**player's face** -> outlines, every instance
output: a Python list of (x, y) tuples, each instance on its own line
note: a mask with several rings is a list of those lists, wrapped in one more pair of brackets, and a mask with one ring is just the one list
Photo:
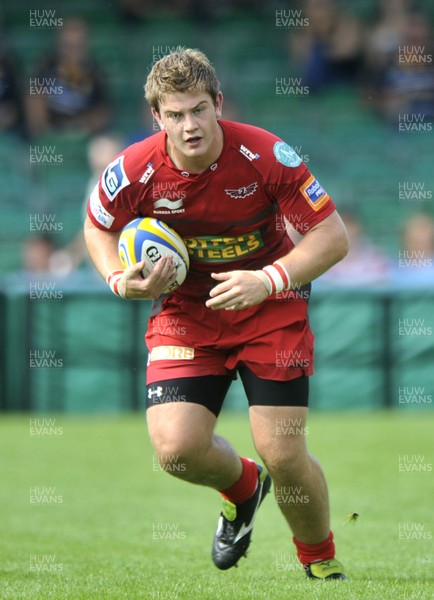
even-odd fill
[(222, 98), (221, 92), (218, 96), (215, 105), (209, 93), (198, 93), (180, 92), (173, 94), (167, 95), (161, 103), (159, 113), (153, 112), (154, 116), (168, 135), (168, 151), (177, 166), (186, 169), (193, 167), (205, 168), (214, 162), (218, 157), (222, 149), (223, 141), (223, 135), (217, 121), (221, 116)]

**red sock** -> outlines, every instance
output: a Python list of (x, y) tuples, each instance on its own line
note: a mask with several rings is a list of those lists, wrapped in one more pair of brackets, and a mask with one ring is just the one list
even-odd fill
[(239, 480), (232, 486), (220, 492), (223, 497), (236, 504), (240, 504), (249, 499), (254, 493), (258, 484), (258, 471), (256, 463), (250, 459), (240, 457), (243, 468), (242, 474)]
[(329, 535), (323, 542), (317, 544), (305, 544), (299, 541), (293, 536), (293, 541), (296, 546), (298, 558), (303, 565), (314, 562), (318, 562), (334, 558), (335, 554), (335, 546), (333, 540), (333, 533), (331, 531)]

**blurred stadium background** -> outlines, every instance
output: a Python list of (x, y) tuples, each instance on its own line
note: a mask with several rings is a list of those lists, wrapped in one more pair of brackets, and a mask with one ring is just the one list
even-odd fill
[[(411, 268), (398, 269), (399, 253), (403, 249), (402, 230), (407, 220), (417, 211), (434, 217), (432, 194), (434, 180), (431, 124), (433, 115), (426, 111), (425, 129), (400, 132), (398, 120), (378, 109), (378, 90), (363, 70), (363, 47), (357, 51), (353, 67), (359, 75), (342, 76), (310, 88), (308, 93), (278, 94), (276, 80), (304, 75), (293, 48), (304, 33), (303, 26), (284, 26), (285, 18), (296, 18), (296, 10), (306, 10), (303, 2), (222, 1), (217, 3), (80, 0), (45, 3), (25, 0), (4, 3), (1, 10), (1, 45), (12, 59), (22, 104), (27, 104), (31, 79), (37, 77), (42, 58), (51, 51), (61, 27), (43, 25), (43, 19), (82, 18), (89, 27), (90, 51), (100, 68), (107, 91), (109, 117), (105, 131), (116, 134), (126, 144), (152, 130), (153, 125), (145, 115), (142, 87), (152, 62), (178, 45), (201, 48), (215, 64), (229, 108), (224, 116), (270, 129), (297, 149), (341, 209), (356, 214), (368, 240), (388, 262), (388, 275), (373, 283), (347, 274), (348, 285), (327, 282), (315, 284), (310, 313), (316, 340), (316, 375), (312, 380), (312, 407), (319, 409), (370, 409), (384, 407), (429, 410), (434, 392), (434, 281), (431, 255), (423, 255), (424, 280), (412, 284)], [(91, 175), (87, 153), (92, 136), (75, 131), (47, 131), (33, 137), (25, 128), (0, 133), (0, 168), (2, 223), (0, 258), (1, 409), (5, 411), (68, 412), (115, 412), (143, 408), (146, 355), (143, 339), (149, 307), (149, 303), (125, 303), (111, 294), (86, 261), (71, 272), (26, 270), (23, 260), (24, 241), (35, 235), (35, 222), (48, 227), (57, 248), (67, 248), (79, 233), (83, 219), (83, 204)], [(361, 46), (369, 44), (369, 32), (379, 18), (381, 3), (376, 0), (337, 2), (338, 13), (343, 7), (362, 31)], [(403, 202), (399, 196), (399, 183), (421, 183), (431, 196)], [(239, 383), (232, 387), (225, 408), (243, 408), (246, 401)], [(419, 4), (431, 29), (431, 45), (434, 2)], [(58, 157), (58, 164), (31, 161), (32, 154)], [(51, 368), (32, 366), (31, 356), (49, 361)]]

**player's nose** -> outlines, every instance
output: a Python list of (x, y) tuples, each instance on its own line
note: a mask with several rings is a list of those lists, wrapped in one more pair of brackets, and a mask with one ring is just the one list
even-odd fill
[(185, 132), (189, 132), (188, 133), (196, 131), (198, 129), (198, 125), (194, 116), (192, 115), (188, 115), (188, 113), (185, 117), (184, 122), (184, 128)]

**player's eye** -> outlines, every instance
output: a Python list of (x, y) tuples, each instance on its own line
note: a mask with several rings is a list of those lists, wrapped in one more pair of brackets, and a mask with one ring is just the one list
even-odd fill
[(193, 111), (197, 114), (199, 114), (204, 111), (204, 108), (198, 108)]

